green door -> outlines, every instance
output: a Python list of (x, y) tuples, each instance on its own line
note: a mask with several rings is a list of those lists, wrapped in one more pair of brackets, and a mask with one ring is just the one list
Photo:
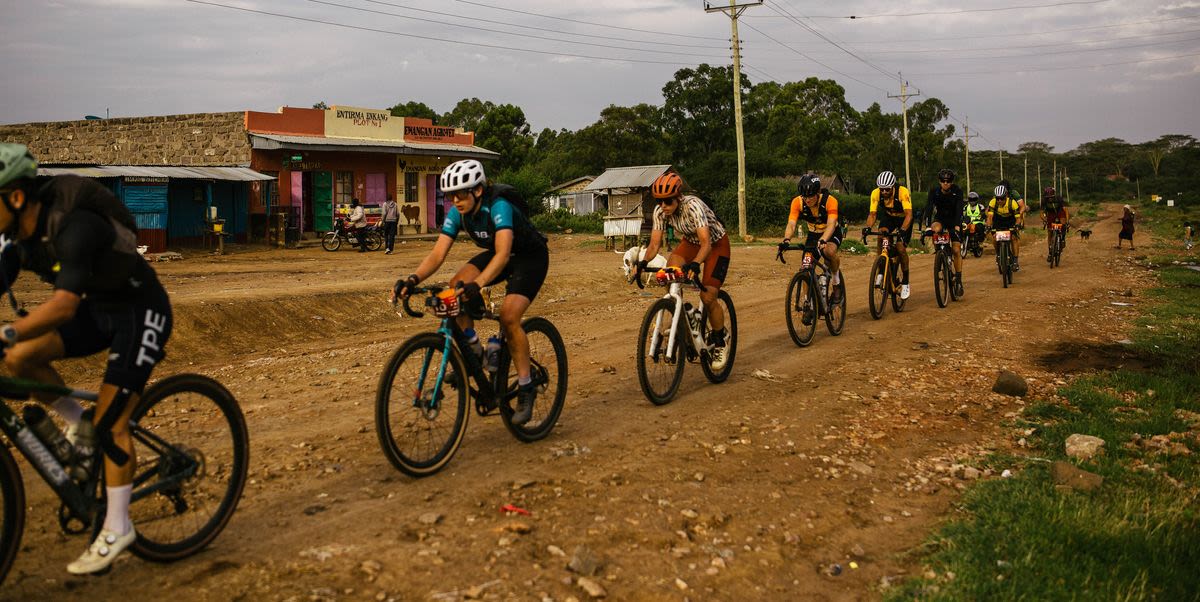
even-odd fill
[(317, 231), (328, 231), (333, 229), (333, 182), (332, 173), (327, 171), (319, 171), (314, 173), (313, 180), (313, 196), (314, 222), (313, 229)]

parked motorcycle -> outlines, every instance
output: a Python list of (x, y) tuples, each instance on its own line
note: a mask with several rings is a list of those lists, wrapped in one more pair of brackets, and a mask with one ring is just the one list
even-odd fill
[(983, 224), (966, 224), (964, 228), (963, 244), (961, 246), (961, 255), (964, 259), (969, 253), (975, 257), (980, 257), (983, 253), (983, 243), (985, 236), (985, 228)]
[(366, 241), (366, 248), (370, 251), (378, 251), (383, 247), (384, 241), (383, 236), (376, 225), (369, 225), (357, 230), (352, 229), (347, 226), (342, 218), (336, 218), (334, 229), (326, 233), (322, 239), (322, 247), (327, 251), (338, 251), (343, 243), (355, 246), (359, 245), (358, 236), (364, 236)]

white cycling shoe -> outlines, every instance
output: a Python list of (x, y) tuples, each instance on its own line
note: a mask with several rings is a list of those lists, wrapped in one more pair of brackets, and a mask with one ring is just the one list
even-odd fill
[(910, 285), (906, 284), (902, 284), (900, 292), (900, 300), (907, 300), (910, 295)]
[(121, 552), (130, 546), (137, 539), (136, 530), (131, 527), (127, 534), (121, 535), (107, 529), (103, 529), (88, 549), (77, 559), (68, 565), (67, 569), (70, 574), (83, 575), (99, 572), (111, 566)]
[(708, 354), (710, 358), (709, 363), (710, 367), (714, 370), (719, 371), (723, 370), (727, 361), (727, 345), (713, 347)]

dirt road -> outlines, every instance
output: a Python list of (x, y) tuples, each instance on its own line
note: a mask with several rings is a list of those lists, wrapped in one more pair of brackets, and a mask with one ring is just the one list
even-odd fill
[[(959, 489), (973, 478), (999, 478), (989, 471), (968, 469), (985, 450), (1019, 448), (1021, 433), (1006, 424), (1022, 410), (1023, 401), (989, 392), (999, 369), (1010, 369), (1030, 379), (1031, 395), (1048, 396), (1068, 373), (1117, 362), (1128, 319), (1142, 300), (1136, 293), (1148, 276), (1112, 245), (1119, 223), (1107, 212), (1089, 243), (1071, 239), (1060, 269), (1045, 266), (1043, 241), (1026, 241), (1014, 288), (1002, 289), (991, 255), (965, 261), (966, 299), (940, 310), (932, 299), (930, 255), (913, 258), (913, 293), (904, 312), (872, 321), (865, 304), (870, 257), (847, 257), (848, 315), (843, 336), (831, 338), (821, 326), (811, 348), (794, 347), (783, 323), (783, 292), (794, 266), (776, 264), (772, 246), (735, 246), (729, 287), (739, 315), (739, 345), (733, 377), (723, 385), (709, 385), (696, 365), (688, 366), (680, 393), (672, 404), (655, 408), (642, 397), (635, 372), (636, 328), (652, 297), (622, 282), (619, 256), (600, 250), (593, 237), (563, 236), (553, 240), (551, 275), (532, 312), (549, 317), (566, 337), (570, 362), (570, 394), (560, 423), (550, 438), (530, 446), (514, 441), (497, 419), (474, 417), (460, 451), (445, 472), (419, 481), (402, 476), (385, 461), (373, 432), (373, 392), (383, 360), (404, 338), (434, 326), (434, 321), (399, 318), (382, 300), (394, 277), (408, 273), (428, 247), (409, 243), (392, 256), (320, 251), (258, 252), (156, 265), (172, 297), (178, 324), (162, 374), (195, 370), (218, 378), (237, 395), (247, 416), (252, 444), (251, 481), (235, 517), (209, 550), (171, 566), (124, 558), (107, 577), (71, 578), (63, 568), (87, 543), (58, 533), (49, 491), (24, 467), (30, 507), (23, 547), (0, 595), (12, 600), (268, 600), (589, 599), (566, 566), (580, 546), (596, 558), (595, 582), (615, 600), (875, 599), (882, 584), (920, 569), (909, 553), (950, 513)], [(72, 363), (63, 371), (78, 384), (96, 384), (98, 361)], [(531, 516), (506, 517), (497, 509), (508, 502), (531, 511)], [(20, 288), (31, 301), (45, 296), (45, 288), (25, 282)], [(467, 244), (456, 245), (449, 266), (470, 256)]]

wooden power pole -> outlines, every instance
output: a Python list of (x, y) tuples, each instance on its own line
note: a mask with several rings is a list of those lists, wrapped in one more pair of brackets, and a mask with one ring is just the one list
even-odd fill
[(907, 103), (908, 99), (921, 94), (919, 90), (912, 93), (908, 92), (908, 82), (902, 79), (901, 84), (901, 93), (898, 95), (888, 95), (889, 98), (898, 98), (902, 101), (903, 113), (903, 137), (905, 160), (905, 184), (911, 192), (913, 185), (910, 175), (909, 145), (907, 113)]

